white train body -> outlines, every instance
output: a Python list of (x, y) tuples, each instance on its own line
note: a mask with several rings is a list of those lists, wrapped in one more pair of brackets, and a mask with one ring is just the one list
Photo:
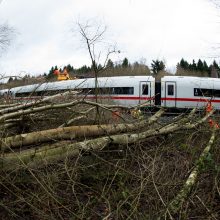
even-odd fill
[(220, 79), (216, 78), (191, 77), (173, 76), (166, 76), (161, 79), (161, 106), (167, 107), (182, 108), (192, 108), (196, 107), (201, 108), (207, 105), (210, 100), (212, 104), (216, 109), (220, 109)]
[[(135, 106), (142, 103), (146, 103), (149, 105), (153, 105), (154, 89), (155, 79), (151, 76), (125, 76), (121, 77), (102, 77), (98, 78), (97, 86), (98, 88), (98, 100), (104, 100), (108, 99), (112, 101), (117, 104), (130, 107)], [(24, 86), (16, 87), (9, 90), (1, 90), (0, 93), (2, 95), (11, 95), (13, 99), (18, 99), (16, 100), (25, 99), (29, 99), (38, 97), (51, 93), (60, 91), (71, 90), (79, 90), (83, 91), (83, 94), (80, 94), (80, 98), (86, 96), (87, 99), (95, 99), (95, 78), (87, 78), (85, 79), (80, 79), (64, 81), (54, 82)]]
[[(159, 106), (175, 108), (191, 108), (198, 107), (200, 108), (206, 106), (210, 100), (216, 109), (220, 109), (220, 79), (216, 78), (189, 77), (185, 76), (166, 76), (161, 79), (161, 82), (155, 82), (155, 79), (151, 76), (122, 76), (120, 77), (100, 77), (97, 84), (98, 90), (98, 100), (104, 100), (108, 99), (117, 104), (129, 107), (138, 106), (136, 105), (144, 104), (148, 106)], [(9, 90), (0, 90), (0, 95), (5, 96), (9, 96), (14, 99), (34, 98), (43, 96), (48, 93), (53, 94), (53, 93), (68, 90), (78, 90), (82, 91), (80, 97), (86, 96), (87, 99), (95, 99), (95, 78), (89, 78), (87, 79), (80, 79), (47, 83), (16, 87)]]

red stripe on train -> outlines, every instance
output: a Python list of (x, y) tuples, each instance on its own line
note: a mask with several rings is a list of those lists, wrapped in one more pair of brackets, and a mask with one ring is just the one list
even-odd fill
[[(154, 97), (148, 97), (130, 96), (99, 96), (96, 98), (101, 99), (105, 99), (122, 100), (154, 100)], [(210, 99), (198, 98), (161, 98), (161, 101), (178, 101), (182, 102), (186, 101), (191, 102), (208, 102), (209, 100)], [(12, 98), (15, 100), (28, 100), (41, 99), (38, 97), (19, 97), (15, 98)], [(94, 99), (97, 97), (89, 95), (85, 98), (88, 99)], [(216, 103), (220, 103), (220, 99), (218, 100), (211, 100), (211, 102)], [(84, 98), (84, 97), (85, 96), (81, 97)], [(78, 98), (80, 98), (79, 96)]]
[[(105, 99), (122, 100), (154, 100), (154, 97), (147, 97), (131, 96), (99, 96), (96, 98), (101, 99)], [(16, 97), (11, 100), (31, 100), (44, 98), (42, 97)], [(83, 98), (90, 99), (94, 99), (97, 97), (92, 95), (87, 95), (86, 97), (84, 96), (76, 96), (76, 98)]]
[(206, 102), (210, 101), (213, 102), (220, 103), (220, 100), (215, 100), (215, 99), (213, 100), (201, 98), (161, 98), (161, 101), (182, 101), (197, 102)]
[[(147, 97), (131, 96), (99, 96), (96, 98), (101, 99), (107, 99), (122, 100), (152, 100), (155, 98), (153, 97)], [(95, 96), (88, 96), (85, 98), (94, 99), (97, 97)]]

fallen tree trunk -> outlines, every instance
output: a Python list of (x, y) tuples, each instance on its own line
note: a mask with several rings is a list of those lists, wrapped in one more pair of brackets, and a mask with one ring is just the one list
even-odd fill
[[(128, 109), (126, 107), (117, 105), (104, 105), (97, 103), (92, 102), (83, 100), (76, 100), (68, 103), (54, 104), (46, 105), (39, 107), (35, 107), (35, 108), (31, 106), (33, 108), (25, 109), (24, 105), (23, 108), (16, 112), (15, 111), (5, 114), (4, 113), (1, 117), (0, 115), (0, 122), (3, 122), (8, 119), (15, 118), (21, 116), (44, 111), (54, 109), (58, 109), (70, 107), (75, 106), (81, 104), (85, 104), (99, 107), (111, 112), (114, 111), (109, 108), (124, 108)], [(1, 114), (1, 110), (0, 112)]]
[(0, 104), (0, 109), (4, 109), (14, 107), (18, 105), (19, 104), (2, 104), (1, 106)]
[[(58, 147), (48, 146), (41, 147), (40, 149), (34, 149), (26, 150), (19, 152), (3, 154), (1, 158), (2, 169), (13, 169), (17, 168), (21, 166), (37, 166), (45, 161), (49, 164), (55, 161), (68, 157), (75, 156), (83, 150), (87, 151), (96, 150), (100, 150), (107, 146), (109, 143), (116, 144), (125, 144), (125, 145), (139, 141), (143, 141), (147, 138), (154, 136), (162, 135), (174, 132), (182, 129), (184, 125), (174, 124), (172, 126), (168, 125), (160, 129), (152, 129), (144, 132), (138, 133), (117, 135), (107, 136), (81, 142), (63, 145)], [(195, 122), (196, 126), (203, 122), (207, 115), (201, 120), (199, 120), (200, 123)]]
[(5, 114), (1, 116), (0, 117), (0, 122), (4, 122), (5, 120), (21, 116), (33, 113), (40, 112), (52, 109), (56, 109), (68, 107), (73, 106), (79, 103), (79, 101), (73, 101), (73, 102), (61, 104), (52, 104), (39, 107), (32, 108), (28, 109), (24, 109), (23, 111), (23, 109), (16, 112), (13, 112)]
[(126, 132), (138, 129), (152, 124), (164, 113), (164, 109), (161, 109), (146, 121), (142, 121), (138, 123), (130, 124), (116, 124), (98, 125), (80, 126), (64, 127), (53, 129), (22, 134), (1, 139), (1, 150), (3, 151), (7, 149), (29, 145), (37, 144), (55, 140), (64, 140), (68, 139), (72, 140), (76, 138), (83, 137), (87, 137), (105, 135), (109, 135), (114, 134), (120, 132)]
[(213, 115), (214, 111), (213, 109), (212, 111), (207, 114), (202, 118), (196, 122), (194, 123), (185, 123), (187, 124), (183, 125), (183, 129), (192, 129), (205, 122), (205, 120), (206, 122), (208, 118), (212, 115)]
[(111, 143), (111, 141), (109, 137), (101, 137), (103, 138), (99, 138), (92, 140), (69, 144), (66, 145), (62, 144), (62, 147), (56, 147), (49, 145), (42, 148), (44, 149), (31, 149), (23, 151), (19, 153), (15, 153), (5, 154), (0, 158), (0, 166), (5, 170), (10, 170), (29, 167), (37, 168), (36, 167), (52, 163), (52, 162), (65, 159), (67, 157), (72, 156), (79, 155), (82, 150), (88, 151), (93, 150), (100, 150), (107, 146), (107, 145)]
[(9, 104), (8, 108), (3, 108), (5, 109), (0, 110), (0, 114), (3, 114), (17, 111), (23, 109), (24, 109), (38, 105), (49, 101), (50, 100), (57, 98), (63, 97), (69, 94), (76, 94), (79, 92), (73, 91), (68, 91), (66, 92), (57, 94), (50, 96), (44, 98), (39, 100), (35, 100), (34, 102), (30, 102), (18, 105), (19, 104), (14, 104), (16, 106), (10, 105)]
[(179, 193), (177, 195), (168, 206), (164, 215), (164, 216), (171, 215), (175, 215), (180, 209), (182, 205), (186, 200), (189, 196), (192, 189), (197, 181), (199, 174), (201, 171), (201, 170), (205, 163), (205, 161), (213, 145), (216, 135), (216, 129), (214, 129), (210, 139), (207, 145), (204, 149), (197, 161), (196, 164), (186, 181)]

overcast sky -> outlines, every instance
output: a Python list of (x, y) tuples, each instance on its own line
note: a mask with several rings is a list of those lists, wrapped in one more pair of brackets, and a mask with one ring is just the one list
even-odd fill
[(83, 22), (92, 19), (107, 26), (107, 30), (105, 34), (105, 42), (114, 44), (121, 53), (114, 56), (112, 60), (117, 62), (127, 57), (130, 62), (139, 61), (145, 61), (148, 66), (153, 59), (161, 59), (165, 61), (168, 70), (173, 70), (176, 64), (182, 57), (190, 62), (195, 58), (196, 62), (199, 58), (211, 62), (211, 58), (220, 52), (214, 49), (220, 42), (220, 9), (215, 8), (208, 0), (110, 0), (112, 1), (103, 0), (3, 0), (0, 6), (0, 22), (1, 24), (6, 22), (16, 30), (16, 36), (7, 52), (1, 55), (0, 60), (0, 73), (11, 74), (27, 73), (32, 74), (42, 74), (49, 71), (52, 66), (62, 67), (70, 63), (75, 67), (79, 67), (85, 64), (91, 65), (88, 54), (76, 31), (76, 21)]

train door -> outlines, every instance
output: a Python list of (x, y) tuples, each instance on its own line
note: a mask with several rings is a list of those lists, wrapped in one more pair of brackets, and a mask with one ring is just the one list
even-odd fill
[(151, 82), (143, 81), (141, 81), (139, 85), (139, 104), (141, 104), (145, 103), (150, 105), (151, 103)]
[(176, 87), (176, 82), (172, 82), (166, 81), (165, 84), (165, 106), (168, 107), (176, 107), (176, 92), (177, 94)]
[(156, 106), (160, 106), (161, 104), (161, 82), (155, 82), (155, 104)]

